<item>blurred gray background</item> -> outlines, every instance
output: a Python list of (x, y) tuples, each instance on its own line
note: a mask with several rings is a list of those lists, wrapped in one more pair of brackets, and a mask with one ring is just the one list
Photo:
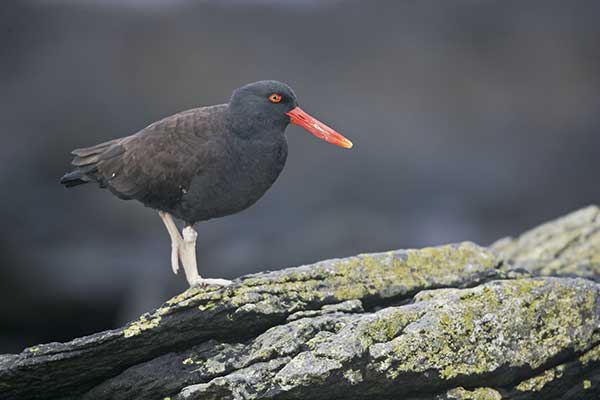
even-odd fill
[(170, 273), (170, 242), (157, 213), (134, 202), (124, 202), (91, 185), (67, 191), (57, 182), (70, 163), (69, 150), (130, 134), (164, 116), (196, 106), (226, 102), (233, 88), (258, 79), (279, 79), (294, 87), (303, 108), (339, 130), (356, 144), (350, 152), (319, 141), (295, 126), (288, 129), (290, 152), (286, 169), (269, 193), (253, 207), (237, 215), (199, 225), (199, 266), (205, 276), (230, 278), (267, 269), (275, 269), (359, 253), (471, 240), (483, 244), (600, 200), (600, 23), (600, 1), (491, 1), (479, 0), (397, 1), (258, 1), (31, 0), (1, 2), (0, 18), (0, 352), (14, 352), (37, 342), (60, 341), (120, 325), (186, 288), (185, 278)]

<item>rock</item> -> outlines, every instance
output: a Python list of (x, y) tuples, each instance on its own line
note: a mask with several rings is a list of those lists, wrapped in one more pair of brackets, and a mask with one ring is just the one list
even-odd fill
[(578, 276), (600, 281), (600, 209), (595, 206), (590, 206), (559, 219), (542, 225), (522, 235), (518, 239), (506, 238), (498, 241), (491, 246), (492, 250), (501, 254), (505, 260), (509, 260), (510, 264), (506, 268), (523, 268), (533, 274), (559, 276)]
[(600, 213), (597, 207), (590, 207), (525, 233), (517, 239), (505, 239), (486, 249), (471, 243), (364, 255), (242, 277), (228, 288), (190, 289), (123, 328), (78, 339), (68, 343), (53, 343), (29, 348), (19, 355), (0, 355), (0, 397), (4, 399), (249, 399), (490, 399), (594, 399), (600, 395), (600, 286), (595, 282), (600, 270)]

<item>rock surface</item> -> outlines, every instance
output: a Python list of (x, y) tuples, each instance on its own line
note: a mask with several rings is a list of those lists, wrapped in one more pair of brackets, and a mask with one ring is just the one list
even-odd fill
[(125, 327), (62, 343), (52, 343), (28, 348), (18, 355), (0, 355), (0, 399), (368, 399), (591, 399), (600, 398), (600, 286), (596, 282), (600, 276), (600, 209), (590, 207), (543, 225), (515, 239), (506, 238), (486, 249), (471, 243), (364, 255), (242, 277), (228, 288), (190, 289)]

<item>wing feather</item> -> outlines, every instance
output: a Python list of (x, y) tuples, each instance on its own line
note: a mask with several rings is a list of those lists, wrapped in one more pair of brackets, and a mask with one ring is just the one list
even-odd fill
[(150, 207), (161, 209), (169, 209), (174, 207), (191, 184), (192, 179), (204, 169), (210, 168), (215, 153), (210, 144), (217, 137), (222, 126), (215, 122), (223, 119), (211, 118), (227, 109), (224, 105), (188, 110), (163, 119), (150, 125), (133, 135), (112, 140), (89, 147), (72, 150), (74, 157), (72, 163), (77, 169), (64, 176), (64, 184), (71, 185), (95, 181), (103, 188), (107, 188), (118, 197), (124, 199), (136, 199)]

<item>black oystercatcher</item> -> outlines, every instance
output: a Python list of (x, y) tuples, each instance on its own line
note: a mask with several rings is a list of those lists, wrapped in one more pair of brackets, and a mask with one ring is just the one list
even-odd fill
[[(287, 143), (284, 131), (289, 123), (299, 125), (318, 138), (345, 148), (352, 148), (352, 143), (331, 128), (307, 114), (298, 106), (295, 94), (286, 84), (275, 81), (258, 81), (244, 86), (234, 91), (229, 103), (187, 110), (156, 122), (132, 135), (73, 151), (75, 170), (64, 175), (61, 180), (62, 185), (70, 187), (94, 181), (102, 188), (107, 188), (119, 198), (127, 200), (134, 199), (158, 211), (169, 233), (172, 243), (171, 263), (173, 272), (177, 274), (181, 260), (189, 286), (212, 284), (227, 285), (229, 281), (221, 279), (202, 279), (197, 270), (195, 247), (197, 233), (192, 226), (197, 222), (236, 213), (252, 205), (268, 190), (283, 169), (287, 156)], [(173, 216), (184, 221), (185, 225), (181, 236), (173, 220)]]

